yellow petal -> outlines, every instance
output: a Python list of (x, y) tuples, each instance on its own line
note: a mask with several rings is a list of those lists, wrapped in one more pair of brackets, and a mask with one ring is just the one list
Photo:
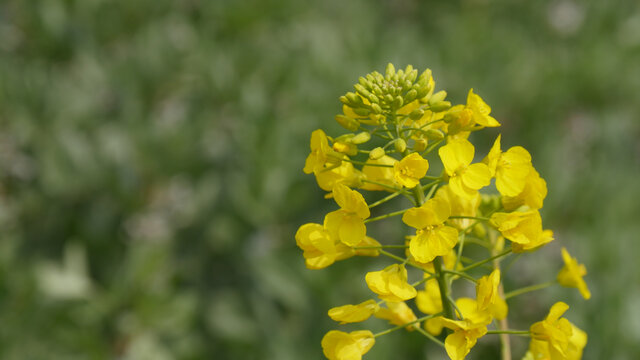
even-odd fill
[(452, 360), (463, 360), (470, 351), (469, 343), (463, 332), (454, 332), (446, 337), (445, 342), (445, 349), (447, 353)]
[(471, 165), (467, 167), (463, 174), (461, 175), (463, 184), (467, 187), (476, 190), (480, 189), (490, 184), (491, 178), (491, 173), (487, 165), (481, 163), (477, 163)]
[(366, 233), (366, 227), (362, 219), (352, 215), (347, 215), (343, 217), (343, 218), (339, 228), (339, 239), (347, 245), (351, 246), (355, 246), (364, 240)]
[(331, 308), (328, 312), (329, 317), (333, 320), (342, 323), (340, 324), (360, 322), (364, 321), (380, 309), (375, 300), (368, 300), (359, 304), (355, 305), (350, 304), (338, 307)]
[(451, 141), (446, 145), (440, 148), (438, 152), (446, 171), (449, 176), (452, 176), (456, 171), (469, 165), (473, 159), (474, 153), (474, 147), (470, 142), (464, 139), (457, 139)]

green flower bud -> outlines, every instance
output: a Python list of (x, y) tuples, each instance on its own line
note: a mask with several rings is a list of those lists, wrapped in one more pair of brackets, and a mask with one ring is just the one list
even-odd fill
[(395, 75), (396, 73), (394, 65), (392, 63), (388, 63), (386, 68), (386, 72), (385, 74), (389, 79)]
[(416, 99), (418, 93), (416, 90), (412, 89), (408, 91), (404, 98), (406, 103), (409, 103)]
[(406, 148), (406, 142), (404, 139), (400, 138), (399, 138), (394, 141), (394, 146), (396, 151), (400, 153), (404, 152)]
[(358, 144), (362, 144), (368, 142), (371, 138), (371, 136), (369, 132), (361, 132), (352, 138), (351, 139), (351, 143)]
[(403, 101), (402, 97), (398, 96), (394, 99), (393, 103), (393, 107), (397, 109), (403, 106)]
[(444, 138), (444, 134), (442, 131), (435, 129), (428, 129), (424, 131), (425, 138), (426, 137), (431, 140), (440, 140)]
[(431, 104), (442, 101), (446, 98), (447, 92), (443, 90), (440, 91), (432, 95), (429, 101), (430, 105)]
[(388, 104), (392, 104), (394, 102), (394, 98), (389, 94), (385, 94), (384, 97), (385, 102)]
[(371, 106), (372, 111), (376, 114), (380, 114), (382, 113), (382, 109), (379, 104), (375, 103), (374, 102)]
[(427, 146), (428, 143), (426, 139), (418, 139), (413, 141), (415, 141), (413, 148), (414, 151), (421, 152), (425, 150)]
[(335, 120), (344, 128), (350, 131), (355, 131), (359, 128), (359, 124), (356, 120), (341, 114), (335, 116)]
[(447, 101), (440, 101), (433, 103), (430, 107), (430, 109), (434, 112), (441, 112), (449, 109), (450, 107), (451, 109), (451, 102)]
[(376, 160), (382, 158), (384, 155), (385, 157), (385, 151), (384, 149), (380, 147), (377, 147), (372, 150), (371, 150), (369, 154), (369, 158), (372, 160)]
[(370, 110), (369, 109), (361, 108), (353, 108), (353, 110), (357, 115), (362, 116), (367, 116), (370, 114)]
[(346, 97), (349, 101), (351, 103), (350, 106), (356, 108), (354, 107), (358, 107), (363, 104), (361, 97), (356, 94), (352, 92), (348, 92), (346, 95)]
[(354, 87), (356, 89), (357, 93), (364, 97), (368, 98), (371, 94), (365, 87), (359, 84), (355, 84)]
[(415, 109), (409, 114), (409, 118), (414, 121), (417, 120), (421, 119), (424, 115), (424, 111), (421, 109)]

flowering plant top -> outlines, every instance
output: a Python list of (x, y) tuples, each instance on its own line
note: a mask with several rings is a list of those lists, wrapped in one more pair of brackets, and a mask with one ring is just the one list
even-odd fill
[[(569, 308), (563, 301), (553, 305), (547, 318), (532, 325), (529, 330), (513, 330), (508, 328), (509, 299), (554, 284), (577, 288), (586, 300), (590, 294), (583, 277), (587, 270), (563, 248), (562, 254), (565, 264), (554, 281), (505, 292), (501, 280), (501, 261), (513, 254), (533, 252), (554, 240), (552, 231), (543, 228), (540, 211), (547, 193), (546, 183), (533, 166), (531, 154), (519, 145), (502, 151), (500, 134), (488, 153), (480, 158), (469, 140), (471, 133), (501, 125), (491, 114), (491, 108), (471, 89), (464, 104), (452, 105), (443, 90), (436, 92), (431, 70), (420, 73), (410, 65), (399, 71), (389, 64), (384, 75), (376, 71), (359, 78), (354, 91), (341, 96), (342, 112), (334, 119), (349, 132), (335, 137), (328, 136), (321, 128), (312, 132), (309, 153), (303, 172), (315, 175), (318, 184), (339, 207), (325, 216), (323, 223), (309, 223), (301, 226), (295, 236), (309, 269), (321, 269), (354, 256), (387, 257), (393, 262), (381, 270), (368, 273), (362, 278), (377, 299), (367, 299), (361, 303), (338, 306), (329, 310), (328, 315), (340, 324), (362, 322), (373, 316), (386, 320), (396, 326), (375, 334), (368, 330), (345, 332), (331, 329), (322, 340), (323, 353), (330, 360), (358, 360), (373, 347), (377, 338), (390, 332), (403, 329), (417, 332), (444, 349), (451, 359), (464, 359), (479, 339), (488, 334), (500, 335), (503, 359), (511, 359), (510, 334), (525, 335), (532, 339), (525, 359), (579, 359), (587, 340), (586, 334), (561, 316)], [(368, 233), (367, 224), (379, 221), (391, 221), (400, 216), (408, 231), (407, 238), (383, 239)], [(450, 284), (461, 279), (475, 287), (476, 298), (455, 297)], [(382, 204), (407, 198), (411, 207), (379, 215), (375, 208)], [(480, 246), (487, 253), (484, 259), (472, 259), (464, 254), (467, 246)], [(493, 182), (498, 194), (480, 193)], [(419, 278), (409, 281), (415, 274), (407, 272), (407, 267), (418, 270)], [(417, 317), (416, 309), (425, 315)]]

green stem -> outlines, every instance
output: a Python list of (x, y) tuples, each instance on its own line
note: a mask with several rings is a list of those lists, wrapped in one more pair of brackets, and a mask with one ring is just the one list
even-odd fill
[(405, 249), (409, 246), (407, 245), (382, 245), (378, 246), (356, 246), (351, 248), (357, 250), (362, 249), (374, 249), (393, 248), (400, 248)]
[(513, 251), (510, 249), (508, 249), (501, 253), (481, 261), (477, 262), (466, 267), (460, 270), (461, 272), (465, 272), (469, 270), (477, 267), (492, 261), (496, 259), (510, 254)]
[(530, 331), (526, 330), (491, 330), (487, 331), (487, 334), (504, 334), (523, 335), (530, 335)]
[(444, 343), (432, 335), (430, 334), (419, 326), (414, 328), (416, 329), (416, 330), (429, 339), (441, 346), (444, 347), (445, 345)]
[(403, 189), (400, 189), (386, 184), (375, 181), (365, 179), (361, 180), (364, 182), (373, 184), (386, 188), (395, 192), (402, 192)]
[(437, 314), (429, 315), (422, 317), (410, 322), (382, 331), (373, 335), (374, 338), (384, 335), (385, 335), (394, 331), (405, 328), (408, 326), (427, 320), (434, 317), (442, 315), (439, 313)]
[(380, 220), (395, 216), (400, 215), (404, 213), (410, 209), (405, 209), (400, 211), (392, 212), (387, 214), (372, 218), (366, 219), (364, 221), (365, 224), (371, 222)]
[(446, 280), (445, 273), (443, 270), (442, 261), (440, 257), (436, 257), (433, 261), (433, 265), (435, 270), (436, 280), (437, 278), (440, 293), (443, 310), (445, 317), (451, 319), (455, 319), (452, 304), (449, 300), (449, 293), (450, 291)]
[(529, 286), (514, 290), (509, 292), (505, 294), (505, 300), (522, 294), (546, 288), (557, 283), (556, 281), (551, 281), (549, 282), (543, 283)]
[(369, 208), (372, 208), (379, 205), (384, 203), (400, 195), (404, 192), (404, 190), (400, 190), (393, 193), (391, 194), (382, 199), (379, 200), (369, 205)]
[(465, 216), (449, 216), (449, 219), (472, 219), (480, 221), (487, 221), (490, 219), (488, 218), (481, 217)]
[(477, 283), (477, 280), (471, 276), (463, 272), (454, 271), (454, 270), (443, 269), (442, 271), (445, 273), (447, 273), (457, 275), (470, 281), (474, 283)]
[(380, 164), (374, 163), (370, 163), (359, 161), (348, 159), (342, 159), (342, 161), (344, 161), (349, 162), (353, 164), (366, 166), (381, 167), (385, 167), (392, 168), (393, 166), (394, 165)]

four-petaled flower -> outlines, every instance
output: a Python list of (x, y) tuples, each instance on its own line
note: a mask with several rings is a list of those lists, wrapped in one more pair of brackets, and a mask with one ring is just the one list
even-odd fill
[(370, 331), (366, 330), (347, 333), (341, 331), (331, 330), (323, 338), (321, 343), (324, 354), (329, 360), (361, 360), (363, 355), (368, 352), (375, 343), (375, 339)]
[(458, 240), (458, 232), (456, 228), (444, 225), (444, 222), (450, 217), (450, 208), (448, 202), (442, 198), (436, 197), (425, 202), (422, 206), (410, 209), (404, 213), (402, 220), (406, 224), (417, 229), (416, 235), (411, 238), (409, 246), (410, 252), (416, 261), (423, 263), (431, 262), (436, 256), (441, 256), (445, 255), (454, 247)]
[(405, 157), (400, 161), (394, 164), (394, 179), (403, 186), (409, 188), (413, 188), (419, 184), (421, 178), (425, 176), (429, 166), (428, 161), (420, 156), (418, 153), (412, 153)]
[(468, 141), (464, 139), (454, 139), (444, 146), (440, 148), (438, 152), (444, 166), (446, 172), (449, 177), (449, 185), (451, 189), (456, 195), (468, 198), (472, 198), (476, 196), (478, 190), (490, 184), (491, 174), (489, 167), (485, 164), (481, 163), (471, 164), (473, 160), (475, 150), (472, 144)]

